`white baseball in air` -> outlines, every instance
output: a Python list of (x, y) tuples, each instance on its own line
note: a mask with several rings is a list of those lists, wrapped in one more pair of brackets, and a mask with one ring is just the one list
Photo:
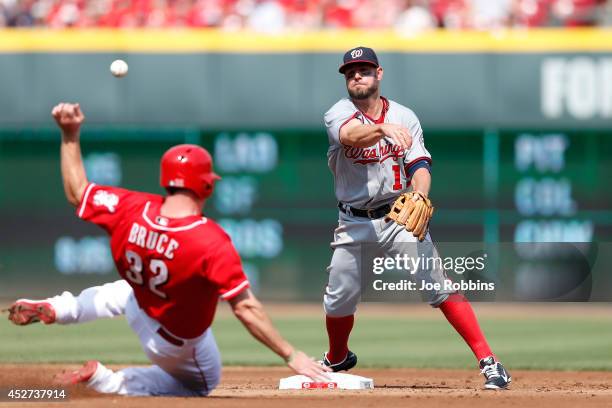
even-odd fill
[(118, 59), (114, 61), (113, 61), (110, 66), (110, 70), (113, 76), (118, 77), (124, 77), (128, 72), (128, 66), (127, 64), (124, 60)]

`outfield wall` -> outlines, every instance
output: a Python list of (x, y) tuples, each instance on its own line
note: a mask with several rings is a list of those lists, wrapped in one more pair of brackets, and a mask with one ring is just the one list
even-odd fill
[[(322, 113), (345, 93), (343, 79), (337, 72), (343, 51), (357, 45), (372, 46), (379, 51), (381, 63), (386, 70), (383, 88), (384, 95), (414, 108), (426, 128), (550, 127), (612, 128), (612, 30), (548, 31), (462, 34), (443, 32), (409, 38), (399, 37), (393, 33), (329, 32), (273, 37), (247, 33), (222, 34), (216, 31), (54, 31), (26, 30), (22, 31), (0, 31), (0, 88), (3, 96), (0, 100), (0, 126), (37, 126), (49, 124), (49, 108), (59, 100), (81, 101), (91, 124), (175, 125), (222, 129), (262, 127), (269, 128), (320, 128)], [(129, 63), (130, 71), (126, 78), (117, 80), (108, 73), (109, 62), (121, 57)]]

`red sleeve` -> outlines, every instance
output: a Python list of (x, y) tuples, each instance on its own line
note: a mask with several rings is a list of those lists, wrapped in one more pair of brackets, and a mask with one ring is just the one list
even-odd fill
[(228, 237), (227, 241), (221, 244), (208, 260), (206, 274), (209, 280), (216, 284), (219, 296), (224, 300), (228, 300), (238, 295), (250, 286), (242, 267), (240, 257)]
[(119, 222), (133, 205), (141, 200), (140, 197), (142, 194), (124, 189), (110, 186), (100, 186), (93, 183), (89, 183), (85, 190), (80, 204), (77, 208), (77, 214), (79, 218), (93, 223), (103, 228), (110, 233), (115, 229)]

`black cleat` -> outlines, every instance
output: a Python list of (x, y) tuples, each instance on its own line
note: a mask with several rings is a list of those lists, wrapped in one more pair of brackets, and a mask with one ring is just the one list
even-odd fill
[(338, 363), (333, 364), (329, 361), (327, 357), (327, 353), (324, 353), (323, 360), (323, 364), (328, 367), (329, 367), (335, 372), (343, 371), (347, 371), (351, 369), (356, 366), (357, 362), (357, 357), (354, 353), (349, 350), (344, 360)]
[(511, 381), (511, 376), (501, 363), (494, 360), (493, 355), (480, 360), (481, 373), (486, 377), (485, 389), (507, 389)]

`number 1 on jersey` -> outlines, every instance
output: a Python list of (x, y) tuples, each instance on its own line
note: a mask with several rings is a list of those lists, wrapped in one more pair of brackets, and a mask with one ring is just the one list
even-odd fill
[(394, 179), (393, 190), (398, 191), (398, 190), (402, 190), (403, 187), (401, 181), (401, 169), (399, 165), (394, 165), (393, 164), (392, 169), (394, 173)]

